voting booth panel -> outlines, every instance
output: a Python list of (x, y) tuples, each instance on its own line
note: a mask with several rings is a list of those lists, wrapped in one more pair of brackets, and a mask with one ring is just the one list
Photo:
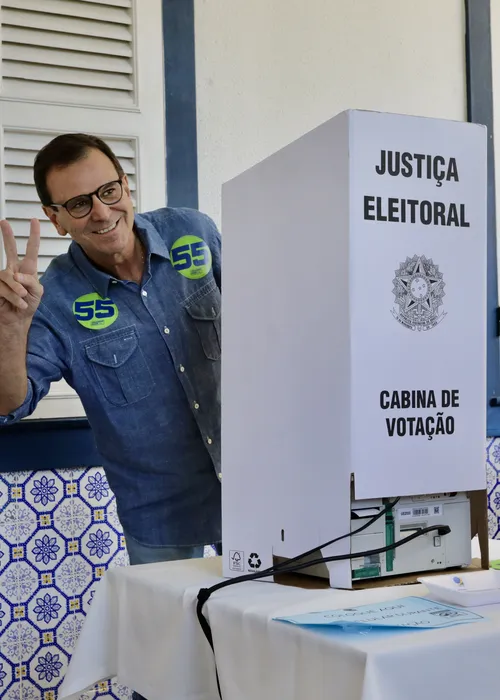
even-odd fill
[[(420, 117), (347, 110), (222, 186), (222, 219), (224, 271), (222, 421), (224, 575), (233, 576), (271, 566), (275, 557), (292, 557), (350, 531), (352, 511), (373, 508), (391, 498), (411, 497), (417, 525), (444, 524), (452, 505), (466, 501), (465, 492), (484, 489), (486, 290), (486, 129), (479, 125)], [(417, 546), (437, 546), (444, 567), (464, 549), (459, 543), (467, 538), (467, 508), (461, 516), (454, 510), (452, 531), (438, 546), (430, 533)], [(328, 564), (331, 585), (349, 587), (353, 578), (350, 560)], [(352, 541), (348, 538), (322, 550), (324, 556), (350, 554)], [(437, 502), (435, 510), (428, 505), (428, 494)], [(395, 556), (402, 560), (405, 544)]]

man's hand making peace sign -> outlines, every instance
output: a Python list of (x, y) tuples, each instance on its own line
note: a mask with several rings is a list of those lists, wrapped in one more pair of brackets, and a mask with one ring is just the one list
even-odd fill
[(22, 261), (19, 260), (15, 238), (10, 224), (6, 221), (1, 221), (0, 224), (6, 256), (6, 268), (0, 271), (0, 326), (16, 324), (30, 322), (39, 305), (43, 292), (43, 286), (39, 283), (37, 275), (38, 255), (40, 240), (40, 222), (34, 218), (31, 222), (30, 233), (26, 254)]
[(40, 222), (34, 219), (31, 223), (30, 234), (26, 254), (22, 261), (19, 260), (15, 238), (11, 227), (7, 221), (1, 221), (0, 224), (6, 256), (6, 268), (0, 271), (0, 415), (6, 415), (22, 404), (26, 396), (28, 384), (26, 368), (26, 358), (27, 338), (32, 319), (39, 305), (44, 290), (37, 277), (38, 252), (40, 241)]

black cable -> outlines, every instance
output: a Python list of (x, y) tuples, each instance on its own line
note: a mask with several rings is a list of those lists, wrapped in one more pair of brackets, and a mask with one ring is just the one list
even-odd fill
[(271, 570), (278, 573), (282, 567), (287, 566), (308, 556), (315, 554), (318, 550), (322, 550), (331, 545), (361, 532), (369, 527), (382, 517), (393, 510), (393, 509), (399, 501), (400, 496), (393, 501), (387, 504), (385, 508), (377, 514), (371, 518), (359, 528), (353, 531), (351, 531), (300, 554), (292, 558), (268, 568), (269, 569), (259, 572), (261, 574)]
[[(451, 528), (446, 525), (435, 525), (424, 528), (421, 528), (412, 534), (396, 542), (377, 549), (367, 550), (363, 552), (358, 552), (319, 558), (315, 560), (304, 562), (301, 564), (289, 566), (287, 561), (283, 565), (279, 565), (279, 570), (275, 573), (293, 573), (319, 564), (356, 558), (366, 557), (391, 551), (425, 534), (437, 530), (439, 535), (443, 536), (451, 532)], [(266, 577), (275, 572), (271, 569), (240, 576), (235, 578), (225, 580), (207, 589), (200, 589), (198, 596), (198, 603), (202, 601), (202, 607), (214, 592), (235, 584)]]
[[(248, 575), (254, 578), (260, 578), (265, 577), (274, 573), (280, 573), (284, 567), (289, 567), (290, 565), (331, 545), (361, 532), (369, 527), (382, 517), (392, 510), (401, 498), (399, 497), (388, 503), (384, 509), (379, 513), (372, 517), (360, 527), (343, 535), (326, 542), (312, 549), (302, 553), (284, 562), (275, 565), (259, 572), (255, 575)], [(202, 612), (202, 607), (212, 593), (210, 591), (207, 596), (200, 605), (200, 598), (198, 595), (198, 602), (197, 611), (199, 622), (212, 649), (214, 652), (213, 641), (210, 627)], [(230, 580), (227, 585), (231, 585), (242, 580), (242, 577), (236, 577)], [(312, 565), (308, 562), (308, 566)]]
[[(288, 561), (258, 572), (241, 576), (223, 581), (207, 589), (203, 588), (198, 593), (196, 610), (199, 623), (215, 656), (214, 644), (210, 626), (203, 613), (203, 607), (213, 593), (236, 583), (244, 582), (266, 577), (275, 573), (293, 573), (319, 564), (375, 555), (392, 551), (409, 542), (432, 531), (437, 531), (440, 536), (448, 535), (452, 529), (446, 525), (434, 525), (429, 527), (420, 529), (395, 543), (376, 549), (342, 555), (323, 557), (296, 565), (296, 561), (326, 546), (317, 547)], [(390, 505), (384, 510), (359, 529), (328, 542), (329, 545), (367, 528), (387, 511)], [(215, 667), (219, 695), (222, 700), (218, 671)]]
[[(296, 566), (286, 567), (280, 569), (277, 573), (291, 573), (323, 563), (338, 561), (362, 557), (366, 557), (391, 551), (423, 535), (436, 530), (438, 531), (438, 535), (443, 536), (451, 532), (451, 528), (446, 525), (435, 525), (419, 529), (409, 536), (389, 545), (376, 549), (342, 555), (337, 555), (326, 557), (322, 557), (312, 561), (305, 562)], [(238, 579), (231, 579), (215, 585), (209, 589), (204, 589), (212, 593), (221, 588), (225, 587), (233, 582), (238, 582)], [(249, 574), (248, 576), (256, 579), (262, 577), (257, 574)], [(242, 580), (252, 580), (242, 577), (238, 577)]]
[[(330, 545), (363, 531), (393, 509), (400, 499), (399, 497), (392, 502), (387, 504), (385, 508), (376, 515), (372, 517), (358, 529), (351, 531), (296, 556), (284, 562), (280, 563), (261, 571), (256, 574), (249, 575), (250, 579), (240, 577), (236, 577), (228, 581), (227, 585), (232, 585), (243, 580), (250, 580), (253, 578), (260, 578), (277, 573), (281, 572), (292, 564), (310, 555), (314, 554), (319, 550), (323, 549)], [(201, 589), (198, 595), (197, 612), (198, 621), (202, 629), (215, 657), (215, 652), (210, 625), (204, 616), (202, 611), (205, 603), (213, 592), (212, 589)], [(217, 664), (215, 667), (218, 690), (221, 700), (222, 698), (217, 668)], [(206, 597), (200, 598), (203, 590), (207, 591)], [(312, 565), (308, 562), (308, 566)]]

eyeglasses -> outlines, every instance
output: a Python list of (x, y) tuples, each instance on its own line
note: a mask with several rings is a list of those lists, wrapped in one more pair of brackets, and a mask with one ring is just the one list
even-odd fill
[(53, 208), (65, 208), (71, 216), (76, 219), (82, 218), (86, 216), (91, 212), (94, 203), (93, 199), (94, 195), (103, 203), (107, 205), (112, 205), (117, 203), (122, 199), (123, 193), (123, 188), (121, 179), (109, 182), (101, 186), (92, 193), (82, 194), (72, 198), (62, 204), (53, 204), (47, 205)]

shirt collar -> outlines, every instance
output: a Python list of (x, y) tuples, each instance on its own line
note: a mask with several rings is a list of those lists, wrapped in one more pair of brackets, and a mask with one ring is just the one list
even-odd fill
[[(103, 298), (107, 297), (110, 283), (115, 279), (112, 275), (97, 268), (86, 255), (80, 245), (73, 241), (70, 246), (69, 251), (79, 269), (87, 278), (98, 294)], [(134, 222), (138, 234), (146, 248), (147, 263), (149, 264), (150, 256), (154, 254), (164, 258), (170, 261), (170, 254), (167, 246), (152, 223), (140, 215), (135, 215)]]

